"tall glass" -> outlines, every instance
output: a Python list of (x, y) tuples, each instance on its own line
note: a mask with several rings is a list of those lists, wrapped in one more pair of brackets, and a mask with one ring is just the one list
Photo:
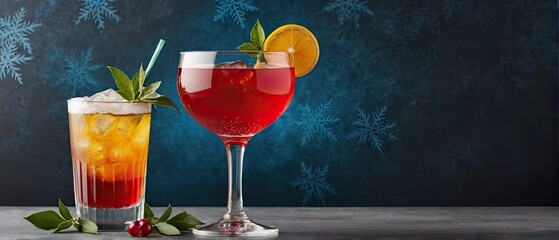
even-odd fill
[(242, 177), (243, 155), (248, 141), (256, 134), (270, 125), (282, 115), (290, 103), (294, 93), (295, 81), (295, 76), (290, 54), (286, 52), (271, 52), (255, 51), (251, 52), (227, 51), (207, 51), (203, 52), (181, 52), (178, 69), (177, 86), (180, 99), (188, 113), (200, 124), (221, 138), (227, 151), (228, 174), (228, 192), (227, 211), (221, 220), (216, 223), (200, 227), (193, 230), (194, 234), (213, 236), (259, 236), (274, 235), (278, 234), (278, 229), (256, 223), (248, 218), (243, 208), (242, 187)]
[(95, 222), (100, 230), (125, 230), (128, 223), (143, 218), (143, 205), (144, 201), (151, 114), (151, 104), (144, 103), (88, 101), (83, 98), (73, 98), (68, 101), (71, 155), (73, 164), (74, 188), (76, 207), (78, 216)]

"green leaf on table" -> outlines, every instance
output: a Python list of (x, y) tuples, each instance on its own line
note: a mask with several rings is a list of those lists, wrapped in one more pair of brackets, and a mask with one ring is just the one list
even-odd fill
[(173, 236), (174, 235), (179, 235), (181, 234), (179, 230), (177, 228), (170, 224), (164, 222), (160, 222), (154, 225), (157, 228), (158, 232), (164, 235), (169, 235)]
[(80, 227), (81, 228), (78, 222), (77, 223), (77, 219), (73, 222), (73, 226), (77, 229), (76, 230), (80, 231)]
[(57, 233), (72, 226), (73, 224), (73, 220), (69, 219), (71, 220), (67, 220), (59, 224), (58, 226), (53, 233)]
[(189, 214), (186, 212), (181, 212), (167, 221), (167, 223), (172, 225), (178, 229), (180, 231), (185, 231), (190, 230), (195, 227), (204, 224), (204, 223), (194, 216)]
[(70, 213), (69, 209), (65, 206), (61, 200), (59, 198), (58, 203), (59, 211), (61, 216), (66, 220), (71, 220), (73, 218), (71, 214)]
[(51, 210), (47, 210), (49, 211), (44, 211), (32, 214), (24, 218), (38, 228), (46, 230), (54, 229), (58, 227), (61, 223), (65, 221), (60, 215), (55, 212)]
[(167, 208), (164, 213), (163, 213), (159, 219), (159, 221), (163, 222), (167, 221), (167, 220), (170, 216), (172, 212), (172, 208), (170, 203)]
[(149, 219), (149, 218), (153, 218), (154, 216), (154, 214), (151, 208), (148, 204), (149, 203), (144, 203), (144, 218)]
[(88, 220), (84, 219), (78, 219), (78, 222), (80, 226), (80, 231), (86, 233), (88, 233), (97, 234), (98, 230), (98, 228), (96, 224)]

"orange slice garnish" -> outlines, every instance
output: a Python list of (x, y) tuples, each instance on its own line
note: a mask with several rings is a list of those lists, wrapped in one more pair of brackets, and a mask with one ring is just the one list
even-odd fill
[(266, 39), (264, 45), (264, 51), (286, 51), (292, 54), (293, 58), (293, 64), (296, 77), (300, 77), (306, 75), (314, 68), (318, 61), (320, 53), (318, 41), (312, 33), (306, 28), (302, 26), (294, 24), (288, 24), (280, 27), (273, 31)]

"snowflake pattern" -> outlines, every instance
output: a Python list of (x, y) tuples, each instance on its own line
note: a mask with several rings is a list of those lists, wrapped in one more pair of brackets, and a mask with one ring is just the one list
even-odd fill
[(335, 195), (336, 195), (335, 189), (326, 181), (326, 177), (329, 171), (329, 166), (319, 167), (313, 171), (312, 167), (308, 166), (303, 162), (301, 162), (300, 169), (302, 176), (289, 183), (294, 187), (298, 187), (303, 193), (303, 205), (306, 205), (313, 197), (325, 207), (324, 197), (329, 193)]
[(245, 27), (245, 20), (246, 20), (245, 16), (246, 12), (253, 12), (259, 9), (254, 6), (252, 0), (215, 0), (217, 7), (216, 12), (213, 18), (214, 21), (220, 20), (224, 21), (227, 17), (231, 19), (238, 24), (243, 28)]
[(118, 23), (122, 19), (118, 16), (117, 11), (111, 4), (115, 2), (115, 0), (81, 0), (81, 6), (78, 17), (75, 21), (75, 26), (79, 25), (83, 21), (92, 20), (96, 23), (98, 30), (104, 29), (105, 25), (105, 18), (110, 19), (114, 19)]
[[(26, 8), (20, 8), (13, 16), (0, 18), (0, 80), (9, 76), (23, 85), (23, 81), (19, 65), (23, 64), (32, 59), (32, 49), (28, 35), (35, 31), (35, 30), (43, 25), (37, 21), (29, 22), (31, 21), (25, 21)], [(23, 54), (18, 51), (20, 46), (27, 52)]]
[(348, 22), (353, 22), (356, 27), (360, 27), (358, 22), (362, 16), (369, 15), (374, 15), (372, 11), (368, 7), (366, 1), (354, 0), (331, 0), (322, 10), (329, 13), (334, 11), (337, 16), (338, 24), (341, 26)]
[(393, 141), (399, 140), (391, 131), (396, 127), (396, 123), (386, 123), (385, 121), (387, 110), (387, 106), (384, 107), (377, 109), (370, 114), (361, 109), (357, 109), (358, 111), (358, 119), (353, 122), (353, 125), (357, 126), (357, 128), (350, 136), (350, 138), (356, 138), (360, 143), (365, 144), (368, 142), (380, 153), (383, 154), (383, 140), (386, 139)]
[(311, 109), (311, 108), (307, 103), (299, 108), (302, 113), (302, 117), (298, 120), (294, 121), (295, 126), (301, 131), (302, 136), (301, 145), (305, 145), (305, 144), (317, 139), (326, 138), (333, 141), (337, 140), (337, 139), (331, 125), (336, 123), (341, 120), (331, 115), (330, 110), (331, 110), (332, 98), (330, 100), (320, 104), (316, 110)]
[(62, 77), (59, 78), (55, 84), (56, 85), (65, 85), (68, 89), (68, 94), (72, 95), (76, 95), (78, 91), (89, 89), (93, 87), (98, 85), (92, 73), (102, 67), (100, 65), (92, 63), (92, 48), (89, 48), (87, 51), (81, 54), (81, 58), (75, 56), (74, 54), (70, 55), (66, 55), (63, 60), (65, 65), (66, 70)]

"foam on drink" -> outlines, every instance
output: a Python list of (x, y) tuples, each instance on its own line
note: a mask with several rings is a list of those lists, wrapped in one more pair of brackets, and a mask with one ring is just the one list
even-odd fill
[(71, 113), (89, 114), (102, 113), (108, 113), (116, 115), (124, 115), (148, 113), (151, 112), (151, 104), (147, 103), (133, 103), (129, 102), (112, 89), (107, 89), (107, 90), (97, 93), (89, 97), (79, 97), (73, 98), (68, 101), (68, 112)]

